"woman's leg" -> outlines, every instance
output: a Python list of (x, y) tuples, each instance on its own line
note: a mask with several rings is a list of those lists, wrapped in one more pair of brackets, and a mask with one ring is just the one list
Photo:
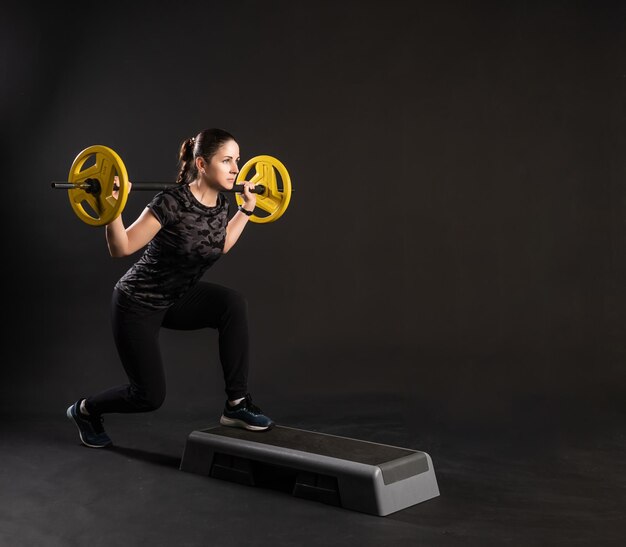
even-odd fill
[(249, 339), (247, 302), (240, 293), (232, 289), (215, 284), (200, 281), (189, 291), (167, 310), (162, 325), (167, 328), (181, 330), (193, 330), (207, 327), (217, 329), (219, 333), (219, 354), (225, 382), (225, 390), (230, 401), (246, 397), (249, 365)]
[(112, 301), (112, 324), (114, 338), (121, 361), (130, 383), (114, 387), (88, 397), (85, 403), (86, 410), (91, 414), (145, 412), (155, 410), (161, 406), (164, 400), (166, 391), (164, 372), (158, 338), (159, 330), (165, 310), (151, 310), (135, 304), (122, 293), (114, 289)]

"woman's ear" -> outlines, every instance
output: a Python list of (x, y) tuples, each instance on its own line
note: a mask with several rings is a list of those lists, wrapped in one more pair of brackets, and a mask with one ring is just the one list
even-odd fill
[(206, 164), (205, 159), (200, 156), (199, 156), (195, 158), (195, 163), (196, 167), (199, 172), (205, 172)]

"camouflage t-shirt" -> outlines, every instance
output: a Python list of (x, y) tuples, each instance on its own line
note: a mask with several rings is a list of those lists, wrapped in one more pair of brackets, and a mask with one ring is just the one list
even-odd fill
[(210, 266), (220, 258), (224, 247), (229, 208), (227, 199), (220, 192), (216, 207), (205, 206), (195, 198), (187, 184), (181, 184), (159, 192), (147, 206), (163, 226), (150, 242), (140, 258), (121, 278), (114, 286), (133, 300), (149, 308), (159, 309), (168, 307), (196, 283)]

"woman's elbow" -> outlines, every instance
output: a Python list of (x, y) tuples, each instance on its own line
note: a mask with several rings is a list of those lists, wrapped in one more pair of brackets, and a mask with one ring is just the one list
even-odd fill
[(222, 254), (226, 254), (232, 249), (233, 245), (233, 244), (227, 237), (224, 242), (224, 245), (222, 249)]
[(127, 256), (131, 253), (126, 252), (122, 249), (113, 248), (109, 247), (109, 252), (111, 257), (114, 258), (122, 258)]

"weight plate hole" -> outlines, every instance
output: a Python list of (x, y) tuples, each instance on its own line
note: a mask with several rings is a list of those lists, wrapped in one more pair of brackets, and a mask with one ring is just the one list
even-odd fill
[(96, 154), (91, 154), (85, 161), (80, 169), (81, 172), (84, 171), (89, 168), (94, 166), (96, 163)]
[(97, 213), (86, 200), (81, 201), (81, 205), (86, 213), (94, 219), (98, 219), (100, 217)]

